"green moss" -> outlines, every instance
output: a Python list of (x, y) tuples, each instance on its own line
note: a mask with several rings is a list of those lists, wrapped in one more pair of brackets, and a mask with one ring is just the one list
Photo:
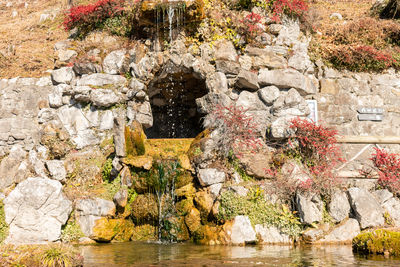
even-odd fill
[(104, 199), (112, 201), (115, 194), (120, 190), (121, 186), (120, 176), (118, 174), (118, 177), (111, 181), (110, 182), (108, 181), (103, 182), (103, 192), (99, 197)]
[(368, 254), (387, 254), (396, 256), (400, 256), (400, 232), (396, 232), (388, 230), (383, 229), (379, 229), (371, 232), (365, 232), (360, 234), (353, 239), (353, 250), (357, 252)]
[(253, 225), (260, 224), (264, 224), (277, 227), (283, 232), (291, 236), (296, 237), (299, 235), (302, 230), (301, 224), (298, 217), (296, 217), (292, 211), (285, 205), (275, 205), (270, 203), (265, 200), (262, 194), (257, 193), (257, 189), (255, 189), (245, 197), (238, 195), (231, 191), (222, 192), (220, 203), (219, 213), (218, 218), (224, 220), (230, 220), (239, 215), (247, 215)]
[(131, 238), (131, 240), (138, 241), (142, 241), (155, 240), (159, 239), (157, 237), (157, 228), (154, 226), (149, 224), (145, 224), (143, 225), (139, 225), (134, 227), (133, 230), (133, 234)]
[(61, 231), (61, 240), (64, 242), (71, 242), (78, 241), (80, 238), (85, 236), (82, 231), (79, 225), (74, 218), (73, 214), (72, 213), (69, 220), (68, 220), (66, 225), (64, 225)]
[(253, 177), (248, 175), (246, 172), (241, 166), (238, 160), (231, 157), (230, 156), (229, 162), (231, 166), (240, 176), (243, 180), (244, 181), (250, 181), (255, 179)]
[(146, 150), (145, 147), (145, 135), (143, 131), (142, 127), (139, 122), (134, 121), (131, 126), (133, 127), (125, 126), (125, 140), (126, 152), (127, 156), (137, 156), (144, 155)]
[(108, 158), (104, 164), (102, 170), (102, 175), (103, 181), (109, 181), (110, 179), (111, 171), (113, 167), (112, 164), (112, 159), (110, 158)]
[(8, 225), (5, 220), (5, 216), (4, 207), (3, 201), (0, 200), (0, 243), (1, 243), (5, 240), (8, 235), (9, 226)]

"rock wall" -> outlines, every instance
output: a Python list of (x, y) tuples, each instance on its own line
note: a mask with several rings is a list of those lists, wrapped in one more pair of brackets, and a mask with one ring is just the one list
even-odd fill
[[(283, 139), (289, 136), (288, 126), (291, 119), (313, 115), (307, 100), (317, 100), (319, 119), (338, 128), (339, 133), (345, 135), (398, 135), (400, 131), (398, 102), (400, 98), (400, 74), (390, 71), (384, 74), (357, 74), (332, 70), (318, 62), (312, 63), (307, 53), (309, 40), (301, 33), (297, 23), (271, 24), (269, 37), (264, 39), (264, 48), (248, 46), (244, 51), (237, 51), (231, 42), (224, 40), (199, 46), (187, 45), (181, 40), (174, 41), (168, 51), (156, 52), (150, 51), (151, 43), (139, 44), (132, 49), (108, 51), (100, 64), (84, 61), (65, 66), (75, 54), (69, 42), (57, 43), (56, 49), (60, 57), (57, 63), (63, 67), (53, 70), (50, 76), (38, 79), (18, 78), (0, 81), (0, 156), (4, 157), (0, 163), (0, 190), (6, 193), (5, 205), (7, 220), (11, 227), (10, 242), (17, 242), (25, 233), (20, 229), (26, 229), (34, 242), (59, 240), (61, 225), (65, 223), (71, 211), (71, 205), (58, 190), (66, 180), (65, 161), (72, 155), (99, 147), (113, 136), (115, 148), (111, 169), (115, 177), (119, 172), (125, 186), (132, 186), (128, 165), (149, 170), (145, 166), (153, 164), (153, 159), (146, 156), (132, 159), (127, 150), (126, 135), (132, 131), (131, 138), (136, 138), (134, 132), (141, 131), (135, 120), (155, 137), (160, 132), (172, 131), (172, 137), (188, 137), (174, 134), (194, 131), (184, 131), (194, 123), (193, 129), (201, 129), (199, 119), (212, 111), (217, 104), (243, 107), (257, 124), (259, 135), (266, 139)], [(340, 193), (332, 200), (330, 210), (337, 225), (332, 229), (311, 229), (304, 237), (311, 242), (322, 240), (326, 242), (342, 241), (362, 229), (385, 224), (383, 206), (397, 222), (398, 199), (391, 196), (380, 199), (382, 191), (375, 196), (364, 188), (373, 188), (373, 183), (365, 184)], [(188, 212), (194, 216), (183, 219), (198, 224), (212, 212), (217, 213), (215, 203), (223, 190), (227, 191), (224, 181), (242, 182), (237, 174), (214, 168), (209, 161), (212, 156), (212, 137), (207, 142), (201, 143), (203, 154), (194, 161), (199, 187), (184, 188), (194, 195), (197, 207)], [(120, 218), (113, 203), (92, 199), (75, 203), (79, 223), (87, 236), (99, 241), (109, 241), (120, 233), (106, 231), (109, 227), (118, 225), (125, 229), (131, 228), (124, 219), (129, 213)], [(292, 241), (289, 236), (268, 225), (255, 225), (254, 230), (247, 216), (239, 216), (219, 227), (219, 237), (210, 237), (207, 242), (235, 244), (256, 242), (257, 234), (266, 243), (286, 243)], [(36, 178), (45, 187), (53, 186), (56, 191), (54, 199), (63, 213), (54, 215), (28, 205), (22, 206), (30, 217), (38, 214), (50, 222), (57, 221), (56, 226), (48, 233), (36, 224), (32, 229), (26, 227), (30, 222), (13, 215), (16, 206), (23, 199), (27, 200), (32, 191), (40, 198), (42, 189), (32, 185)], [(322, 221), (323, 205), (319, 196), (296, 196), (296, 208), (304, 225)], [(370, 156), (372, 146), (363, 150), (364, 145), (345, 145), (343, 149), (347, 159), (351, 159), (361, 151), (360, 156), (340, 169), (354, 176)], [(263, 178), (266, 159), (255, 156), (246, 161), (255, 177)], [(244, 187), (237, 187), (232, 191), (246, 196), (249, 190)], [(103, 51), (92, 49), (88, 54), (100, 57)], [(204, 233), (215, 233), (216, 229), (203, 225)], [(129, 240), (133, 233), (124, 230), (127, 235), (120, 240)], [(109, 214), (100, 210), (111, 205)], [(399, 146), (389, 146), (391, 150), (399, 152)], [(181, 118), (171, 121), (171, 116)], [(342, 236), (347, 230), (351, 235)], [(273, 235), (273, 240), (264, 240)]]

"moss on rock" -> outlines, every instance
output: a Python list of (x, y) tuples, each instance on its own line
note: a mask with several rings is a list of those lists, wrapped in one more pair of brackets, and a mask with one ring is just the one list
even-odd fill
[(141, 224), (139, 223), (151, 222), (149, 223), (156, 222), (158, 219), (158, 209), (156, 197), (152, 194), (141, 194), (136, 197), (136, 198), (131, 204), (132, 215), (134, 219), (135, 222)]
[(379, 229), (369, 232), (364, 232), (355, 237), (352, 244), (354, 251), (367, 254), (386, 254), (396, 256), (400, 256), (400, 232), (397, 232), (385, 229)]
[(138, 241), (144, 241), (153, 240), (153, 241), (158, 239), (157, 234), (157, 229), (155, 226), (148, 224), (144, 224), (142, 225), (138, 225), (133, 228), (133, 234), (131, 238), (131, 240)]
[(4, 205), (2, 200), (0, 200), (0, 243), (1, 243), (5, 240), (8, 235), (9, 226), (8, 225), (5, 220), (5, 218)]
[(144, 155), (146, 151), (145, 146), (145, 141), (146, 137), (144, 133), (143, 129), (140, 123), (134, 120), (130, 126), (125, 126), (125, 141), (126, 153), (128, 157), (131, 156), (139, 156)]
[(93, 234), (91, 238), (97, 241), (104, 242), (110, 242), (111, 240), (120, 241), (129, 241), (133, 234), (133, 230), (134, 226), (132, 222), (128, 220), (120, 219), (113, 219), (101, 218), (95, 222), (95, 226), (93, 228)]

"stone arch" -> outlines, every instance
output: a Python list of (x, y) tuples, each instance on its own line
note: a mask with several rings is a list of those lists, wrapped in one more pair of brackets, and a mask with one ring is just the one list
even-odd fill
[(203, 130), (202, 121), (201, 122), (202, 115), (198, 111), (196, 103), (196, 99), (205, 96), (208, 92), (205, 79), (191, 68), (186, 67), (180, 61), (178, 65), (171, 57), (167, 61), (154, 76), (148, 85), (147, 89), (153, 117), (153, 126), (144, 130), (148, 138), (193, 138)]

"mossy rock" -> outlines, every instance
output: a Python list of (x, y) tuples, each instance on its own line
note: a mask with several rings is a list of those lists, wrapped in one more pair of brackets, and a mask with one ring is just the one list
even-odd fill
[(190, 162), (196, 162), (200, 159), (203, 152), (201, 148), (201, 143), (205, 141), (210, 135), (210, 130), (208, 129), (206, 129), (197, 136), (196, 137), (192, 142), (188, 151), (187, 154), (190, 160)]
[(93, 228), (93, 233), (91, 237), (93, 239), (100, 242), (109, 242), (114, 239), (116, 241), (129, 241), (133, 233), (132, 229), (134, 226), (132, 222), (128, 220), (120, 219), (115, 219), (101, 218), (95, 222), (95, 226)]
[(136, 225), (133, 229), (133, 234), (131, 238), (131, 240), (136, 241), (146, 241), (151, 240), (153, 241), (158, 239), (157, 234), (157, 227), (149, 224), (145, 224), (141, 225)]
[(186, 215), (185, 218), (185, 222), (189, 230), (192, 234), (195, 234), (201, 227), (201, 218), (200, 213), (197, 208), (192, 207)]
[(5, 240), (8, 235), (9, 227), (5, 220), (5, 218), (4, 205), (2, 200), (0, 200), (0, 243), (1, 243)]
[(180, 174), (176, 179), (175, 184), (175, 188), (178, 189), (189, 184), (190, 183), (192, 183), (194, 178), (193, 178), (192, 174), (188, 171), (184, 171), (180, 173)]
[(211, 195), (211, 194), (205, 191), (199, 191), (201, 192), (197, 192), (194, 199), (196, 208), (200, 211), (201, 216), (201, 220), (203, 224), (206, 224), (208, 220), (208, 217), (212, 208), (214, 201), (214, 200)]
[(145, 193), (149, 191), (149, 188), (148, 179), (142, 175), (134, 173), (132, 175), (132, 189), (134, 189), (137, 193), (141, 194)]
[(148, 170), (149, 170), (152, 168), (153, 164), (153, 158), (150, 156), (143, 155), (141, 156), (134, 156), (130, 155), (123, 159), (123, 163), (132, 167), (137, 168)]
[(177, 202), (175, 206), (178, 213), (178, 214), (183, 216), (187, 215), (194, 206), (193, 199), (191, 198), (187, 198), (189, 199), (184, 199), (178, 202)]
[(190, 160), (187, 154), (180, 154), (182, 155), (178, 155), (178, 159), (180, 164), (182, 168), (189, 171), (193, 171), (193, 167), (191, 165)]
[(164, 221), (164, 228), (162, 232), (162, 239), (164, 240), (177, 241), (186, 241), (190, 239), (189, 231), (185, 223), (185, 218), (182, 216), (174, 216), (176, 217), (171, 217)]
[(364, 232), (355, 237), (352, 242), (353, 250), (357, 252), (368, 254), (383, 254), (396, 256), (400, 256), (400, 232), (397, 232), (385, 229), (379, 229), (369, 232)]
[(202, 225), (196, 232), (194, 235), (194, 241), (197, 243), (204, 245), (216, 245), (223, 244), (227, 243), (222, 239), (221, 241), (221, 234), (222, 228), (221, 226), (209, 225)]
[(178, 189), (176, 189), (175, 194), (179, 197), (193, 198), (196, 193), (196, 190), (193, 183), (190, 183), (186, 185), (182, 187), (181, 187)]
[(127, 157), (132, 156), (139, 156), (144, 155), (146, 151), (145, 148), (145, 141), (146, 137), (144, 133), (143, 129), (140, 123), (136, 121), (133, 121), (130, 126), (125, 126), (125, 143), (126, 153)]
[(141, 194), (136, 197), (136, 198), (131, 204), (132, 215), (134, 219), (135, 222), (139, 223), (143, 223), (156, 222), (158, 219), (158, 207), (156, 197), (152, 194)]
[(129, 220), (123, 219), (119, 219), (120, 222), (118, 226), (117, 224), (117, 233), (113, 239), (113, 241), (122, 242), (126, 242), (130, 240), (133, 234), (134, 224)]

